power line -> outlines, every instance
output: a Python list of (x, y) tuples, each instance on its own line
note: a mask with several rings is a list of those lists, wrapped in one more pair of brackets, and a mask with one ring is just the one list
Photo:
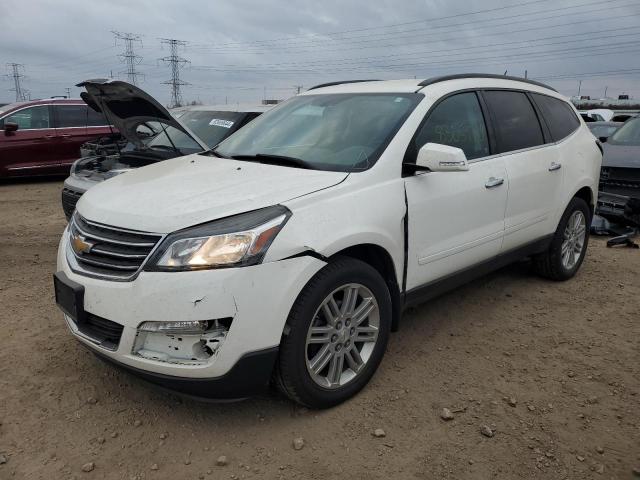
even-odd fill
[[(478, 64), (485, 65), (487, 60), (496, 60), (502, 63), (508, 59), (525, 59), (529, 61), (533, 59), (567, 57), (578, 58), (583, 51), (595, 56), (603, 49), (615, 49), (605, 53), (609, 55), (624, 53), (621, 49), (634, 47), (640, 44), (640, 40), (632, 38), (632, 35), (640, 35), (640, 33), (624, 36), (631, 37), (628, 41), (600, 44), (581, 45), (577, 47), (538, 51), (534, 50), (518, 51), (523, 47), (511, 47), (500, 50), (487, 50), (487, 55), (480, 56), (474, 52), (442, 53), (434, 54), (423, 59), (406, 60), (402, 63), (386, 63), (382, 64), (368, 63), (360, 64), (354, 63), (341, 65), (328, 62), (324, 65), (302, 65), (296, 68), (276, 68), (272, 65), (261, 65), (232, 68), (222, 65), (196, 66), (192, 68), (210, 71), (278, 74), (279, 73), (304, 73), (313, 74), (346, 71), (361, 71), (372, 72), (396, 69), (422, 67), (467, 66)], [(528, 48), (548, 47), (555, 44), (548, 43), (543, 45), (533, 45)], [(556, 42), (556, 45), (561, 45), (567, 42)], [(396, 62), (404, 60), (400, 59)]]
[(23, 89), (21, 83), (21, 79), (25, 78), (25, 75), (19, 72), (24, 71), (24, 65), (16, 63), (6, 63), (7, 67), (9, 68), (11, 73), (5, 76), (13, 79), (14, 83), (14, 88), (10, 89), (10, 91), (14, 91), (15, 93), (16, 102), (23, 101), (27, 100), (29, 93), (26, 89)]
[(178, 107), (182, 105), (181, 87), (189, 84), (180, 79), (180, 69), (189, 62), (188, 60), (179, 56), (178, 51), (180, 47), (185, 47), (187, 42), (175, 39), (161, 39), (161, 44), (169, 46), (171, 54), (169, 56), (161, 58), (160, 60), (171, 67), (171, 80), (164, 81), (163, 84), (171, 85), (171, 97), (170, 108)]
[[(532, 0), (525, 2), (499, 7), (468, 12), (446, 16), (392, 24), (383, 25), (379, 26), (330, 32), (323, 34), (314, 34), (310, 37), (329, 37), (350, 33), (390, 28), (408, 25), (412, 25), (450, 19), (455, 18), (493, 12), (513, 8), (534, 4), (549, 2), (554, 0)], [(233, 45), (242, 46), (283, 41), (290, 41), (302, 38), (307, 40), (309, 35), (297, 35), (272, 39), (258, 40), (246, 42), (231, 42), (216, 44), (212, 45), (216, 47), (231, 46)]]
[(604, 71), (562, 74), (539, 76), (535, 77), (536, 80), (549, 80), (572, 79), (577, 79), (581, 77), (593, 77), (613, 75), (613, 76), (640, 73), (640, 67), (635, 69), (608, 70)]
[[(334, 67), (338, 65), (346, 65), (350, 68), (357, 64), (372, 65), (367, 60), (378, 61), (382, 59), (413, 61), (422, 59), (427, 60), (439, 57), (448, 57), (463, 55), (477, 55), (470, 50), (481, 49), (482, 53), (490, 53), (498, 47), (498, 53), (506, 53), (511, 50), (520, 50), (538, 47), (562, 45), (579, 42), (592, 42), (596, 40), (606, 40), (618, 37), (628, 38), (635, 35), (640, 35), (640, 32), (629, 32), (612, 35), (610, 28), (606, 30), (560, 35), (508, 42), (504, 42), (466, 46), (454, 48), (447, 48), (445, 53), (441, 48), (412, 53), (380, 55), (376, 56), (314, 60), (302, 62), (286, 62), (255, 64), (249, 66), (236, 64), (217, 64), (211, 68), (219, 68), (232, 71), (234, 67), (241, 67), (255, 69), (292, 66), (309, 67), (317, 66), (328, 67)], [(621, 31), (640, 28), (639, 26), (617, 28)], [(194, 69), (207, 69), (206, 65), (195, 65)], [(533, 44), (546, 40), (557, 40), (545, 43)], [(556, 39), (564, 39), (568, 37), (576, 39), (559, 41)], [(592, 47), (598, 45), (582, 45), (582, 48)], [(575, 38), (589, 34), (590, 38)], [(419, 55), (418, 59), (410, 59), (405, 57), (412, 57)], [(606, 34), (599, 36), (592, 36), (600, 33)], [(443, 37), (442, 41), (449, 40)]]
[[(251, 46), (223, 47), (219, 45), (202, 45), (199, 49), (213, 53), (237, 53), (239, 47), (243, 53), (262, 53), (276, 47), (280, 49), (304, 51), (304, 47), (316, 48), (337, 42), (347, 42), (351, 45), (348, 49), (369, 48), (378, 48), (382, 46), (396, 46), (396, 44), (376, 45), (372, 43), (386, 40), (401, 41), (402, 46), (408, 44), (405, 39), (416, 40), (420, 37), (437, 36), (444, 32), (436, 32), (436, 30), (443, 29), (460, 34), (460, 27), (467, 26), (479, 27), (479, 23), (493, 22), (501, 20), (511, 20), (511, 21), (492, 26), (512, 25), (514, 23), (529, 23), (541, 20), (558, 18), (558, 12), (570, 10), (563, 15), (575, 16), (584, 14), (610, 10), (616, 8), (622, 8), (636, 5), (635, 3), (620, 5), (614, 5), (610, 3), (624, 0), (613, 0), (605, 7), (588, 10), (583, 9), (586, 7), (602, 5), (602, 0), (585, 2), (566, 7), (546, 9), (525, 13), (520, 13), (506, 16), (469, 20), (462, 22), (431, 26), (426, 30), (422, 28), (392, 32), (365, 34), (347, 38), (328, 39), (316, 34), (317, 39), (310, 38), (305, 41), (287, 42), (285, 38), (277, 41), (285, 41), (283, 45), (269, 44)], [(554, 13), (554, 15), (536, 18), (532, 15)], [(384, 37), (392, 35), (392, 39), (372, 37)], [(556, 26), (546, 24), (543, 28)], [(352, 46), (355, 44), (364, 44), (364, 46)], [(603, 19), (598, 18), (598, 23)], [(591, 18), (588, 22), (594, 22)], [(341, 47), (337, 52), (345, 48)], [(580, 10), (575, 10), (580, 6)]]
[(120, 59), (127, 65), (126, 73), (128, 82), (134, 85), (137, 85), (138, 77), (142, 77), (144, 75), (136, 71), (136, 66), (142, 61), (142, 57), (134, 53), (134, 43), (138, 43), (142, 46), (141, 36), (136, 34), (113, 31), (112, 32), (115, 37), (116, 43), (120, 40), (120, 41), (124, 42), (125, 52), (119, 55)]

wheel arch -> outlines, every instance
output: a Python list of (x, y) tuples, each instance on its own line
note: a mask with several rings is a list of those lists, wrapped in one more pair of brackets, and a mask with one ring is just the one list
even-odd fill
[(586, 202), (590, 209), (592, 216), (595, 212), (595, 202), (594, 193), (590, 186), (584, 186), (577, 190), (571, 198), (581, 198)]
[(340, 256), (353, 258), (368, 264), (376, 270), (381, 275), (388, 287), (392, 302), (392, 316), (391, 331), (397, 331), (398, 330), (402, 307), (402, 300), (394, 262), (392, 257), (388, 251), (383, 247), (379, 245), (370, 243), (364, 243), (347, 247), (335, 253), (329, 257), (329, 261), (333, 258)]

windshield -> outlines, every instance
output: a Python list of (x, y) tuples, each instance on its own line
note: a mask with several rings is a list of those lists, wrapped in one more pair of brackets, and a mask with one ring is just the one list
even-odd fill
[(156, 133), (150, 141), (146, 142), (146, 148), (164, 150), (174, 150), (174, 146), (184, 155), (201, 152), (203, 150), (197, 142), (193, 138), (176, 128), (160, 122), (146, 122), (144, 125)]
[(593, 125), (592, 123), (589, 127), (593, 135), (597, 137), (609, 137), (619, 126), (613, 125)]
[(301, 160), (311, 168), (324, 170), (345, 171), (354, 171), (367, 169), (375, 163), (397, 131), (424, 95), (415, 93), (403, 94), (335, 94), (298, 96), (265, 113), (222, 142), (216, 150), (218, 154), (228, 157), (264, 155), (290, 157)]
[(181, 122), (210, 148), (214, 147), (236, 129), (243, 119), (246, 114), (244, 113), (221, 111), (188, 111), (179, 116)]
[(614, 132), (608, 140), (608, 143), (622, 145), (640, 146), (640, 118), (629, 120)]

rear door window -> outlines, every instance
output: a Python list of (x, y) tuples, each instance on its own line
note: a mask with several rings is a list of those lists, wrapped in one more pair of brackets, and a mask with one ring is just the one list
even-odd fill
[(488, 106), (492, 113), (492, 121), (496, 136), (498, 153), (501, 153), (543, 145), (544, 141), (542, 130), (534, 108), (525, 93), (514, 91), (484, 91), (483, 95)]
[(85, 105), (66, 105), (60, 104), (53, 107), (55, 109), (57, 122), (55, 127), (60, 128), (83, 127), (87, 126), (88, 114), (88, 107)]
[(17, 123), (19, 130), (40, 129), (44, 129), (51, 128), (51, 125), (48, 106), (44, 105), (25, 108), (9, 115), (2, 120), (3, 123)]
[(476, 93), (468, 92), (454, 95), (443, 100), (429, 113), (428, 117), (417, 133), (413, 147), (416, 153), (426, 143), (434, 143), (448, 145), (462, 149), (469, 160), (490, 155), (489, 146), (484, 117)]
[(531, 93), (532, 98), (540, 110), (550, 130), (553, 141), (558, 141), (566, 137), (575, 131), (579, 127), (580, 123), (572, 108), (565, 102), (559, 99), (540, 94)]
[(90, 108), (86, 108), (86, 115), (87, 113), (86, 122), (86, 126), (108, 126), (109, 122), (108, 121), (103, 113), (99, 113)]

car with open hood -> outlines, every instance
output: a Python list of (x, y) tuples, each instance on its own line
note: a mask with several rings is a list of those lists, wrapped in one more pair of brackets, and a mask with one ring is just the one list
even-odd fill
[(91, 109), (80, 99), (51, 98), (10, 104), (0, 108), (0, 177), (19, 177), (39, 175), (60, 175), (68, 173), (70, 165), (79, 157), (81, 145), (92, 139), (109, 134), (112, 130), (103, 115)]
[(105, 180), (136, 168), (184, 155), (201, 152), (209, 149), (271, 107), (255, 105), (231, 106), (196, 106), (186, 107), (180, 111), (179, 118), (171, 113), (151, 96), (138, 87), (122, 81), (112, 80), (89, 80), (78, 84), (87, 90), (80, 95), (94, 111), (103, 113), (117, 130), (108, 137), (85, 144), (85, 155), (72, 164), (69, 178), (65, 180), (61, 196), (63, 210), (68, 220), (72, 214), (78, 200), (88, 189)]
[(265, 390), (271, 380), (291, 399), (314, 408), (330, 407), (350, 398), (368, 383), (382, 360), (391, 331), (399, 328), (403, 310), (526, 256), (538, 274), (557, 281), (572, 279), (585, 258), (601, 163), (601, 147), (567, 99), (548, 86), (526, 79), (486, 74), (468, 74), (417, 80), (338, 82), (317, 86), (274, 107), (209, 151), (155, 163), (101, 183), (84, 194), (60, 241), (54, 284), (56, 299), (71, 334), (94, 354), (156, 384), (194, 396), (223, 399), (243, 398)]
[(599, 193), (597, 208), (597, 213), (611, 221), (616, 223), (620, 222), (625, 223), (624, 216), (625, 207), (630, 198), (640, 198), (640, 118), (636, 117), (629, 119), (612, 134), (603, 145), (604, 152), (600, 176)]

